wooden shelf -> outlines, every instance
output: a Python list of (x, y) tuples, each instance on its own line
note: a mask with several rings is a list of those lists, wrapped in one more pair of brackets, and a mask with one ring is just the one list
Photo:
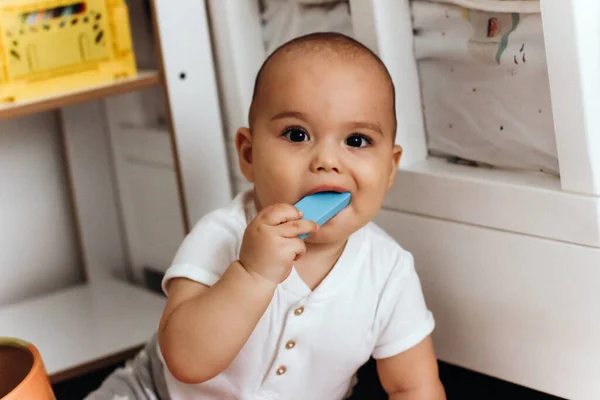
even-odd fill
[(39, 350), (49, 375), (54, 383), (101, 368), (115, 362), (129, 358), (143, 346), (157, 329), (166, 300), (163, 296), (121, 281), (111, 280), (95, 285), (88, 284), (74, 287), (44, 296), (0, 308), (0, 336), (16, 337), (33, 343)]
[(0, 106), (0, 120), (6, 120), (31, 114), (60, 108), (64, 106), (75, 104), (92, 100), (116, 95), (132, 91), (148, 88), (160, 84), (160, 74), (156, 71), (139, 71), (136, 77), (113, 82), (109, 84), (94, 86), (80, 90), (61, 93), (53, 96), (41, 98), (29, 101), (18, 102), (3, 106)]

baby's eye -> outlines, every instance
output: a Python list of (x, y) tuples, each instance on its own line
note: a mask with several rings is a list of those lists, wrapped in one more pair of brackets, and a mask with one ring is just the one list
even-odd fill
[(361, 134), (353, 134), (346, 139), (346, 144), (351, 147), (364, 147), (370, 145), (372, 142), (369, 138)]
[(284, 136), (289, 140), (292, 142), (301, 142), (309, 140), (309, 136), (308, 134), (304, 129), (291, 127), (293, 128), (291, 128), (286, 129), (283, 133), (283, 137)]

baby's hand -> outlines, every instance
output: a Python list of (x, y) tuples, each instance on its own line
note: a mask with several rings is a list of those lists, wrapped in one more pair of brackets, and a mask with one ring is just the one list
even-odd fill
[(318, 225), (312, 221), (302, 219), (302, 213), (292, 205), (286, 204), (277, 204), (266, 207), (257, 216), (246, 228), (240, 252), (240, 262), (248, 272), (257, 274), (277, 284), (283, 282), (290, 273), (294, 261), (306, 252), (305, 242), (297, 236), (317, 231)]

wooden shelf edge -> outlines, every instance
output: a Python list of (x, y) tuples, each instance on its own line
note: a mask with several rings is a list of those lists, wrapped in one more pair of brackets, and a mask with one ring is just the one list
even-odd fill
[(45, 97), (29, 101), (18, 102), (0, 107), (0, 120), (6, 120), (24, 116), (40, 112), (48, 111), (75, 104), (143, 89), (155, 86), (161, 83), (161, 78), (158, 71), (139, 71), (136, 77), (121, 80), (102, 85), (94, 86), (75, 91), (61, 93), (54, 96)]
[(49, 377), (52, 384), (56, 384), (97, 371), (103, 368), (111, 366), (133, 358), (144, 348), (144, 344), (142, 344), (128, 349), (105, 356), (89, 362), (85, 363), (60, 371), (50, 374)]

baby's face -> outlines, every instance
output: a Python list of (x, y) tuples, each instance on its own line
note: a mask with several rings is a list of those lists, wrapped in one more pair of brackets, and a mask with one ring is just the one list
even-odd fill
[(370, 221), (380, 209), (385, 195), (393, 181), (401, 152), (400, 146), (394, 146), (394, 124), (392, 91), (382, 72), (376, 68), (374, 61), (367, 58), (347, 61), (332, 56), (327, 58), (308, 55), (295, 55), (272, 66), (262, 92), (252, 132), (247, 132), (251, 142), (251, 162), (243, 172), (254, 184), (258, 209), (276, 203), (294, 204), (305, 196), (314, 192), (331, 190), (341, 192), (349, 191), (352, 195), (350, 205), (308, 238), (306, 242), (321, 243), (344, 240), (352, 233)]

